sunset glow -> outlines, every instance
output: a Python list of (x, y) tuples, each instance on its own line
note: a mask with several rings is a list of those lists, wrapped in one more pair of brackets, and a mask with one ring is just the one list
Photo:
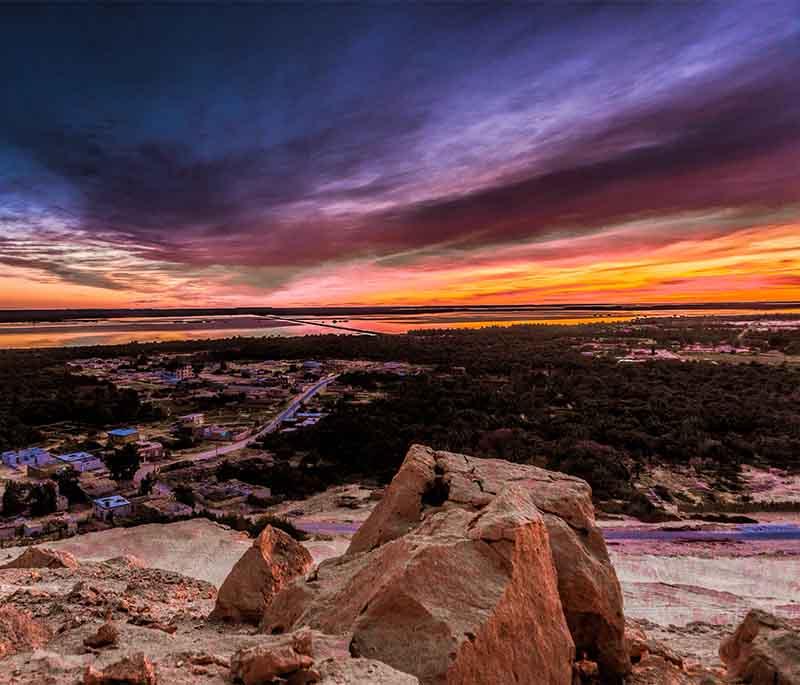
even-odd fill
[(790, 0), (761, 13), (745, 3), (506, 7), (503, 11), (425, 6), (321, 7), (207, 7), (188, 16), (175, 7), (98, 7), (85, 12), (28, 6), (9, 11), (0, 32), (14, 71), (0, 114), (0, 308), (272, 305), (800, 301), (800, 3)]

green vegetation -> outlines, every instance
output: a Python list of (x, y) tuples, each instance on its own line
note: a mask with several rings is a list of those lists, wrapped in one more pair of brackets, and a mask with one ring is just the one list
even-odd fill
[[(631, 482), (645, 463), (691, 464), (714, 475), (720, 488), (735, 489), (739, 486), (739, 466), (744, 463), (758, 463), (792, 469), (800, 467), (800, 373), (787, 367), (713, 365), (708, 363), (659, 361), (630, 365), (589, 358), (572, 350), (577, 331), (551, 327), (517, 327), (508, 329), (433, 332), (414, 337), (404, 359), (437, 364), (436, 372), (387, 381), (384, 373), (368, 377), (351, 374), (346, 380), (363, 388), (380, 388), (387, 396), (365, 406), (341, 402), (334, 412), (311, 429), (267, 437), (264, 445), (277, 453), (290, 451), (305, 454), (302, 470), (326, 481), (360, 476), (387, 479), (394, 473), (411, 443), (420, 442), (437, 448), (540, 465), (578, 475), (590, 482), (598, 499), (627, 498), (632, 495)], [(466, 366), (467, 374), (449, 373), (453, 365)]]
[(57, 484), (61, 494), (67, 498), (70, 504), (84, 503), (88, 500), (80, 486), (79, 477), (79, 473), (71, 466), (60, 470), (51, 477)]
[(111, 478), (118, 482), (126, 482), (132, 480), (140, 466), (140, 458), (136, 445), (130, 443), (117, 450), (107, 458), (106, 465), (109, 471)]
[[(157, 417), (152, 407), (141, 403), (136, 392), (129, 389), (118, 389), (111, 383), (70, 373), (64, 363), (79, 356), (76, 349), (53, 350), (0, 351), (0, 381), (4, 390), (0, 395), (0, 451), (32, 444), (41, 438), (40, 426), (63, 421), (77, 422), (90, 426), (102, 427), (108, 425), (150, 420)], [(81, 349), (81, 356), (86, 355), (86, 349)]]
[(2, 503), (3, 516), (10, 518), (28, 512), (33, 516), (43, 516), (57, 511), (58, 488), (54, 482), (22, 483), (10, 480), (6, 485)]
[[(672, 348), (691, 343), (741, 343), (760, 350), (777, 348), (790, 353), (800, 341), (800, 330), (769, 334), (744, 329), (719, 319), (675, 319), (578, 326), (521, 326), (467, 330), (422, 331), (400, 336), (313, 336), (298, 338), (241, 338), (142, 345), (0, 353), (0, 377), (7, 391), (0, 397), (0, 449), (28, 445), (36, 439), (38, 425), (64, 419), (99, 425), (147, 420), (153, 412), (128, 391), (67, 372), (64, 362), (81, 357), (138, 357), (158, 352), (191, 354), (192, 363), (283, 359), (296, 360), (329, 358), (408, 362), (429, 370), (406, 378), (387, 372), (345, 374), (341, 380), (357, 388), (381, 391), (382, 398), (365, 405), (342, 400), (318, 425), (293, 433), (270, 435), (263, 444), (277, 456), (273, 467), (243, 462), (221, 467), (219, 480), (232, 478), (267, 486), (278, 496), (302, 496), (337, 481), (359, 477), (386, 480), (392, 476), (411, 443), (561, 469), (589, 480), (598, 499), (631, 498), (631, 483), (647, 463), (690, 465), (712, 476), (718, 488), (736, 490), (742, 463), (800, 469), (800, 372), (791, 366), (665, 361), (625, 364), (580, 353), (595, 342)], [(188, 488), (181, 501), (192, 499)]]

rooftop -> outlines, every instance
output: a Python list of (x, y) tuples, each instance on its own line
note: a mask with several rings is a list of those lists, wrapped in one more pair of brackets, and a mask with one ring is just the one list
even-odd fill
[(40, 447), (29, 447), (24, 449), (6, 451), (2, 453), (2, 456), (18, 455), (22, 457), (28, 456), (39, 455), (50, 455), (48, 451)]
[(112, 495), (110, 496), (104, 497), (94, 500), (95, 505), (105, 509), (111, 509), (131, 504), (127, 499), (120, 495)]
[(116, 436), (121, 437), (132, 435), (138, 432), (136, 428), (121, 428), (108, 431), (108, 434)]
[(60, 455), (56, 455), (56, 459), (66, 462), (76, 462), (96, 459), (96, 457), (86, 452), (81, 451)]

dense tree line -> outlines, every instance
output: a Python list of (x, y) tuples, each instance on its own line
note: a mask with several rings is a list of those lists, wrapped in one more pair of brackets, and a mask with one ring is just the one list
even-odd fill
[(0, 354), (0, 382), (4, 390), (0, 395), (0, 451), (28, 445), (40, 439), (39, 426), (67, 420), (98, 427), (152, 418), (153, 408), (141, 403), (137, 393), (131, 389), (118, 389), (112, 383), (72, 373), (67, 369), (60, 351), (38, 353), (8, 352)]
[[(104, 423), (132, 420), (144, 410), (135, 398), (90, 379), (76, 377), (65, 371), (64, 362), (74, 358), (131, 356), (161, 352), (192, 354), (194, 362), (329, 358), (408, 362), (426, 367), (424, 374), (402, 378), (387, 374), (348, 374), (345, 381), (369, 389), (381, 388), (386, 397), (365, 406), (344, 402), (314, 428), (270, 437), (265, 444), (279, 455), (305, 454), (302, 488), (353, 475), (389, 479), (412, 442), (563, 469), (588, 479), (599, 497), (624, 497), (638, 468), (649, 461), (699, 465), (716, 474), (722, 487), (736, 487), (740, 463), (759, 463), (797, 469), (800, 448), (800, 374), (789, 366), (721, 365), (656, 361), (628, 366), (579, 354), (582, 346), (597, 340), (655, 339), (657, 344), (731, 341), (732, 328), (717, 320), (676, 320), (655, 325), (650, 321), (579, 326), (520, 326), (474, 330), (419, 331), (404, 335), (240, 338), (107, 347), (0, 353), (0, 377), (7, 390), (0, 400), (0, 447), (30, 443), (38, 422), (68, 419)], [(298, 476), (286, 473), (286, 491), (298, 484), (287, 482)], [(269, 482), (274, 488), (276, 472), (271, 472)]]
[[(381, 373), (370, 379), (351, 375), (345, 379), (366, 388), (380, 387), (388, 395), (366, 406), (341, 402), (333, 414), (311, 429), (269, 437), (265, 444), (273, 450), (307, 452), (306, 466), (328, 470), (330, 474), (391, 477), (412, 442), (421, 442), (438, 448), (532, 463), (572, 473), (589, 480), (599, 498), (626, 497), (638, 469), (648, 462), (696, 465), (714, 474), (720, 487), (737, 488), (740, 464), (757, 463), (800, 469), (800, 374), (787, 367), (668, 362), (621, 365), (608, 360), (587, 358), (552, 344), (554, 338), (544, 335), (539, 345), (531, 345), (530, 332), (510, 330), (433, 336), (440, 351), (447, 350), (455, 362), (468, 366), (467, 374), (453, 374), (441, 365), (438, 371), (387, 383)], [(471, 335), (481, 352), (468, 339)]]

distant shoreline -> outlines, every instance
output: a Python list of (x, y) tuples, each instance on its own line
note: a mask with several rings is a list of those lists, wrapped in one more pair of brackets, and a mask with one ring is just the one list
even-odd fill
[(718, 309), (743, 309), (762, 310), (766, 312), (790, 308), (800, 308), (800, 301), (783, 302), (723, 302), (638, 304), (612, 303), (493, 305), (450, 305), (394, 306), (314, 307), (279, 308), (265, 307), (201, 308), (89, 309), (0, 309), (0, 323), (30, 323), (121, 318), (140, 318), (194, 316), (235, 316), (239, 315), (276, 316), (356, 317), (369, 315), (434, 314), (465, 312), (553, 311), (574, 312), (623, 310), (627, 312)]

